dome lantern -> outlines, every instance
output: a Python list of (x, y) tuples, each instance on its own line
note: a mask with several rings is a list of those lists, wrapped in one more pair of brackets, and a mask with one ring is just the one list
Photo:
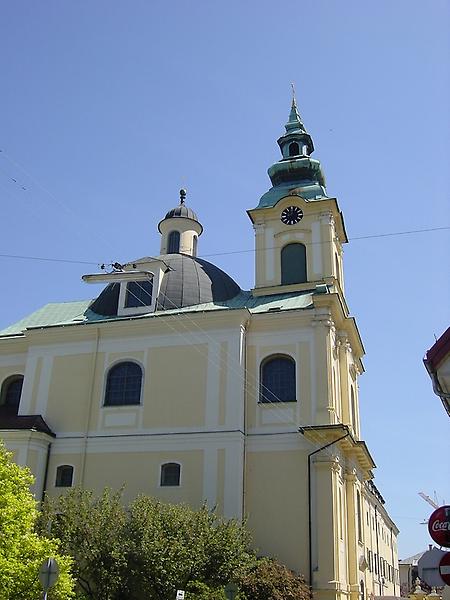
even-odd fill
[(158, 229), (161, 234), (161, 254), (185, 254), (196, 257), (197, 253), (197, 238), (201, 235), (203, 228), (195, 212), (185, 204), (185, 201), (187, 193), (185, 189), (180, 189), (180, 200), (178, 205), (167, 212), (164, 218), (158, 225)]

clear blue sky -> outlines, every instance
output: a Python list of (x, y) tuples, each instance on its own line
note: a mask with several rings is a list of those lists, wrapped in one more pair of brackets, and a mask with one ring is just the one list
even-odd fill
[[(316, 1), (142, 1), (95, 0), (75, 2), (17, 0), (0, 4), (0, 70), (2, 77), (0, 128), (0, 192), (2, 200), (1, 253), (94, 262), (93, 266), (0, 258), (3, 284), (0, 327), (6, 326), (48, 302), (88, 298), (96, 291), (82, 284), (80, 275), (97, 270), (94, 263), (127, 260), (159, 252), (158, 221), (178, 200), (179, 187), (188, 188), (188, 204), (196, 210), (206, 230), (198, 243), (201, 256), (253, 249), (253, 231), (246, 212), (270, 186), (265, 170), (280, 157), (276, 143), (289, 113), (290, 82), (295, 81), (300, 110), (326, 174), (328, 194), (338, 196), (350, 237), (450, 226), (449, 196), (449, 42), (450, 2), (442, 0)], [(449, 422), (421, 362), (425, 351), (449, 324), (449, 230), (351, 241), (345, 251), (346, 289), (351, 312), (357, 319), (367, 352), (360, 392), (362, 430), (378, 466), (375, 479), (400, 530), (400, 557), (423, 550), (431, 540), (421, 522), (432, 510), (416, 493), (421, 490), (450, 502)], [(247, 252), (210, 257), (247, 289), (253, 286), (253, 253)]]

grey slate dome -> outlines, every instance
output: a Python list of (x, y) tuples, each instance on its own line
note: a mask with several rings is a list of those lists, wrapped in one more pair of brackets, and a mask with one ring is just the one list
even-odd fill
[[(155, 258), (164, 262), (168, 268), (162, 279), (156, 308), (156, 312), (167, 310), (174, 310), (194, 305), (213, 302), (220, 303), (233, 298), (242, 291), (237, 283), (227, 274), (218, 267), (205, 260), (184, 254), (165, 254)], [(116, 316), (118, 312), (118, 306), (120, 283), (110, 283), (88, 308), (99, 315), (108, 316)], [(150, 262), (151, 258), (143, 258), (133, 262), (139, 270), (139, 264)]]
[[(185, 189), (180, 189), (180, 201), (178, 205), (167, 212), (163, 220), (174, 218), (185, 218), (190, 219), (199, 223), (198, 218), (195, 212), (190, 208), (185, 205), (185, 201), (187, 193)], [(160, 227), (161, 223), (158, 226), (158, 228), (161, 232)]]
[(180, 204), (167, 212), (164, 219), (176, 218), (174, 217), (188, 218), (195, 221), (198, 221), (198, 218), (195, 212), (184, 204)]

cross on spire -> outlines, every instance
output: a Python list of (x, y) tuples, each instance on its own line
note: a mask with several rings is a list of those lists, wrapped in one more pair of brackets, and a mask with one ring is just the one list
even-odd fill
[(285, 126), (287, 132), (295, 131), (296, 130), (300, 130), (305, 131), (304, 125), (303, 125), (301, 117), (299, 113), (296, 100), (296, 96), (294, 83), (291, 83), (292, 93), (292, 100), (290, 113), (288, 122)]

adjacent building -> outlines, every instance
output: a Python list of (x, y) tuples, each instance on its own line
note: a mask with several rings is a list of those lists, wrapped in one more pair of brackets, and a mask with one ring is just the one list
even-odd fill
[(424, 364), (430, 376), (435, 394), (440, 398), (447, 413), (450, 417), (450, 326), (427, 352), (424, 360)]
[(358, 385), (364, 350), (355, 319), (350, 315), (345, 298), (343, 248), (348, 240), (338, 200), (327, 194), (321, 163), (312, 157), (314, 144), (301, 119), (294, 98), (284, 134), (277, 140), (283, 157), (268, 169), (272, 187), (248, 213), (255, 235), (255, 287), (245, 292), (228, 274), (196, 255), (203, 226), (181, 190), (179, 203), (159, 222), (160, 254), (150, 247), (148, 256), (83, 276), (85, 282), (103, 287), (93, 300), (48, 305), (0, 332), (0, 435), (19, 463), (29, 465), (36, 476), (35, 496), (60, 494), (75, 484), (95, 489), (125, 485), (125, 501), (143, 492), (171, 502), (185, 502), (198, 507), (205, 501), (226, 517), (246, 518), (260, 553), (273, 556), (308, 578), (318, 599), (357, 598), (398, 594), (397, 530), (373, 481), (374, 460), (361, 436)]

